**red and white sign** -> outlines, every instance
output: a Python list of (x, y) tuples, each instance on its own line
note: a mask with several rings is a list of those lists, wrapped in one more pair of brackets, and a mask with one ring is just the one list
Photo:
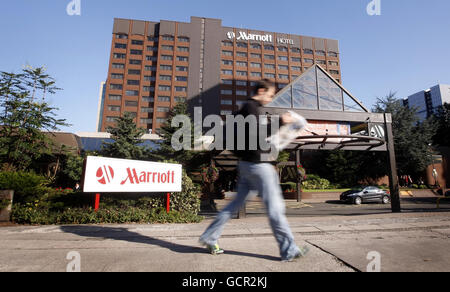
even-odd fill
[(182, 166), (177, 164), (171, 164), (132, 160), (97, 157), (89, 156), (86, 161), (84, 180), (83, 191), (87, 193), (116, 192), (124, 193), (129, 192), (181, 192), (182, 188)]

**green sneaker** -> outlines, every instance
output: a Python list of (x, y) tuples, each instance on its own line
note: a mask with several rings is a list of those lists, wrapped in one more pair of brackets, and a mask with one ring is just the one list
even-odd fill
[(218, 244), (214, 244), (216, 245), (207, 245), (207, 247), (210, 253), (213, 255), (223, 254), (224, 252), (224, 250), (220, 248)]
[(307, 246), (302, 246), (304, 247), (299, 247), (299, 252), (295, 255), (292, 257), (285, 259), (281, 260), (284, 262), (291, 262), (303, 257), (305, 257), (309, 251), (309, 247)]

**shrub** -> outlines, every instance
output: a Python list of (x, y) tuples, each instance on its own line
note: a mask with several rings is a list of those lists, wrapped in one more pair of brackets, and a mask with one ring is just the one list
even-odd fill
[(302, 185), (304, 189), (314, 190), (321, 189), (329, 189), (331, 185), (330, 186), (330, 182), (326, 179), (320, 178), (319, 176), (311, 174), (310, 176), (309, 174), (306, 180), (302, 182)]
[(14, 190), (14, 201), (18, 203), (22, 203), (31, 202), (44, 196), (49, 189), (45, 186), (50, 182), (44, 177), (31, 172), (15, 172), (7, 171), (5, 172), (0, 172), (0, 190)]
[(284, 183), (281, 183), (280, 185), (283, 192), (287, 192), (289, 191), (296, 190), (297, 186), (297, 184), (293, 182), (288, 182)]

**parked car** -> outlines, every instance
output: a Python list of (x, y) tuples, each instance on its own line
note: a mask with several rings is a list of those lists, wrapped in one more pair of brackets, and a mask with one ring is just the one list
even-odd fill
[(371, 186), (366, 187), (358, 187), (351, 190), (345, 192), (340, 195), (340, 200), (343, 202), (359, 205), (363, 203), (370, 202), (380, 202), (384, 204), (390, 203), (390, 193), (381, 189), (377, 187)]

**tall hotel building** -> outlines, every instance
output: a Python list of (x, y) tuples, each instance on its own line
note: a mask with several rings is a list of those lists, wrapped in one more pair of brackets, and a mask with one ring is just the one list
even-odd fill
[(98, 131), (105, 131), (108, 126), (113, 126), (116, 118), (126, 112), (130, 112), (135, 116), (138, 126), (156, 132), (166, 120), (169, 110), (180, 102), (188, 99), (190, 106), (202, 106), (204, 116), (211, 114), (227, 115), (236, 110), (251, 94), (256, 81), (265, 78), (273, 80), (280, 90), (314, 64), (318, 64), (327, 71), (340, 83), (341, 78), (338, 41), (327, 39), (222, 26), (222, 21), (218, 19), (192, 17), (190, 23), (167, 21), (156, 22), (120, 19), (115, 19), (113, 31), (108, 76), (104, 90), (101, 95)]

